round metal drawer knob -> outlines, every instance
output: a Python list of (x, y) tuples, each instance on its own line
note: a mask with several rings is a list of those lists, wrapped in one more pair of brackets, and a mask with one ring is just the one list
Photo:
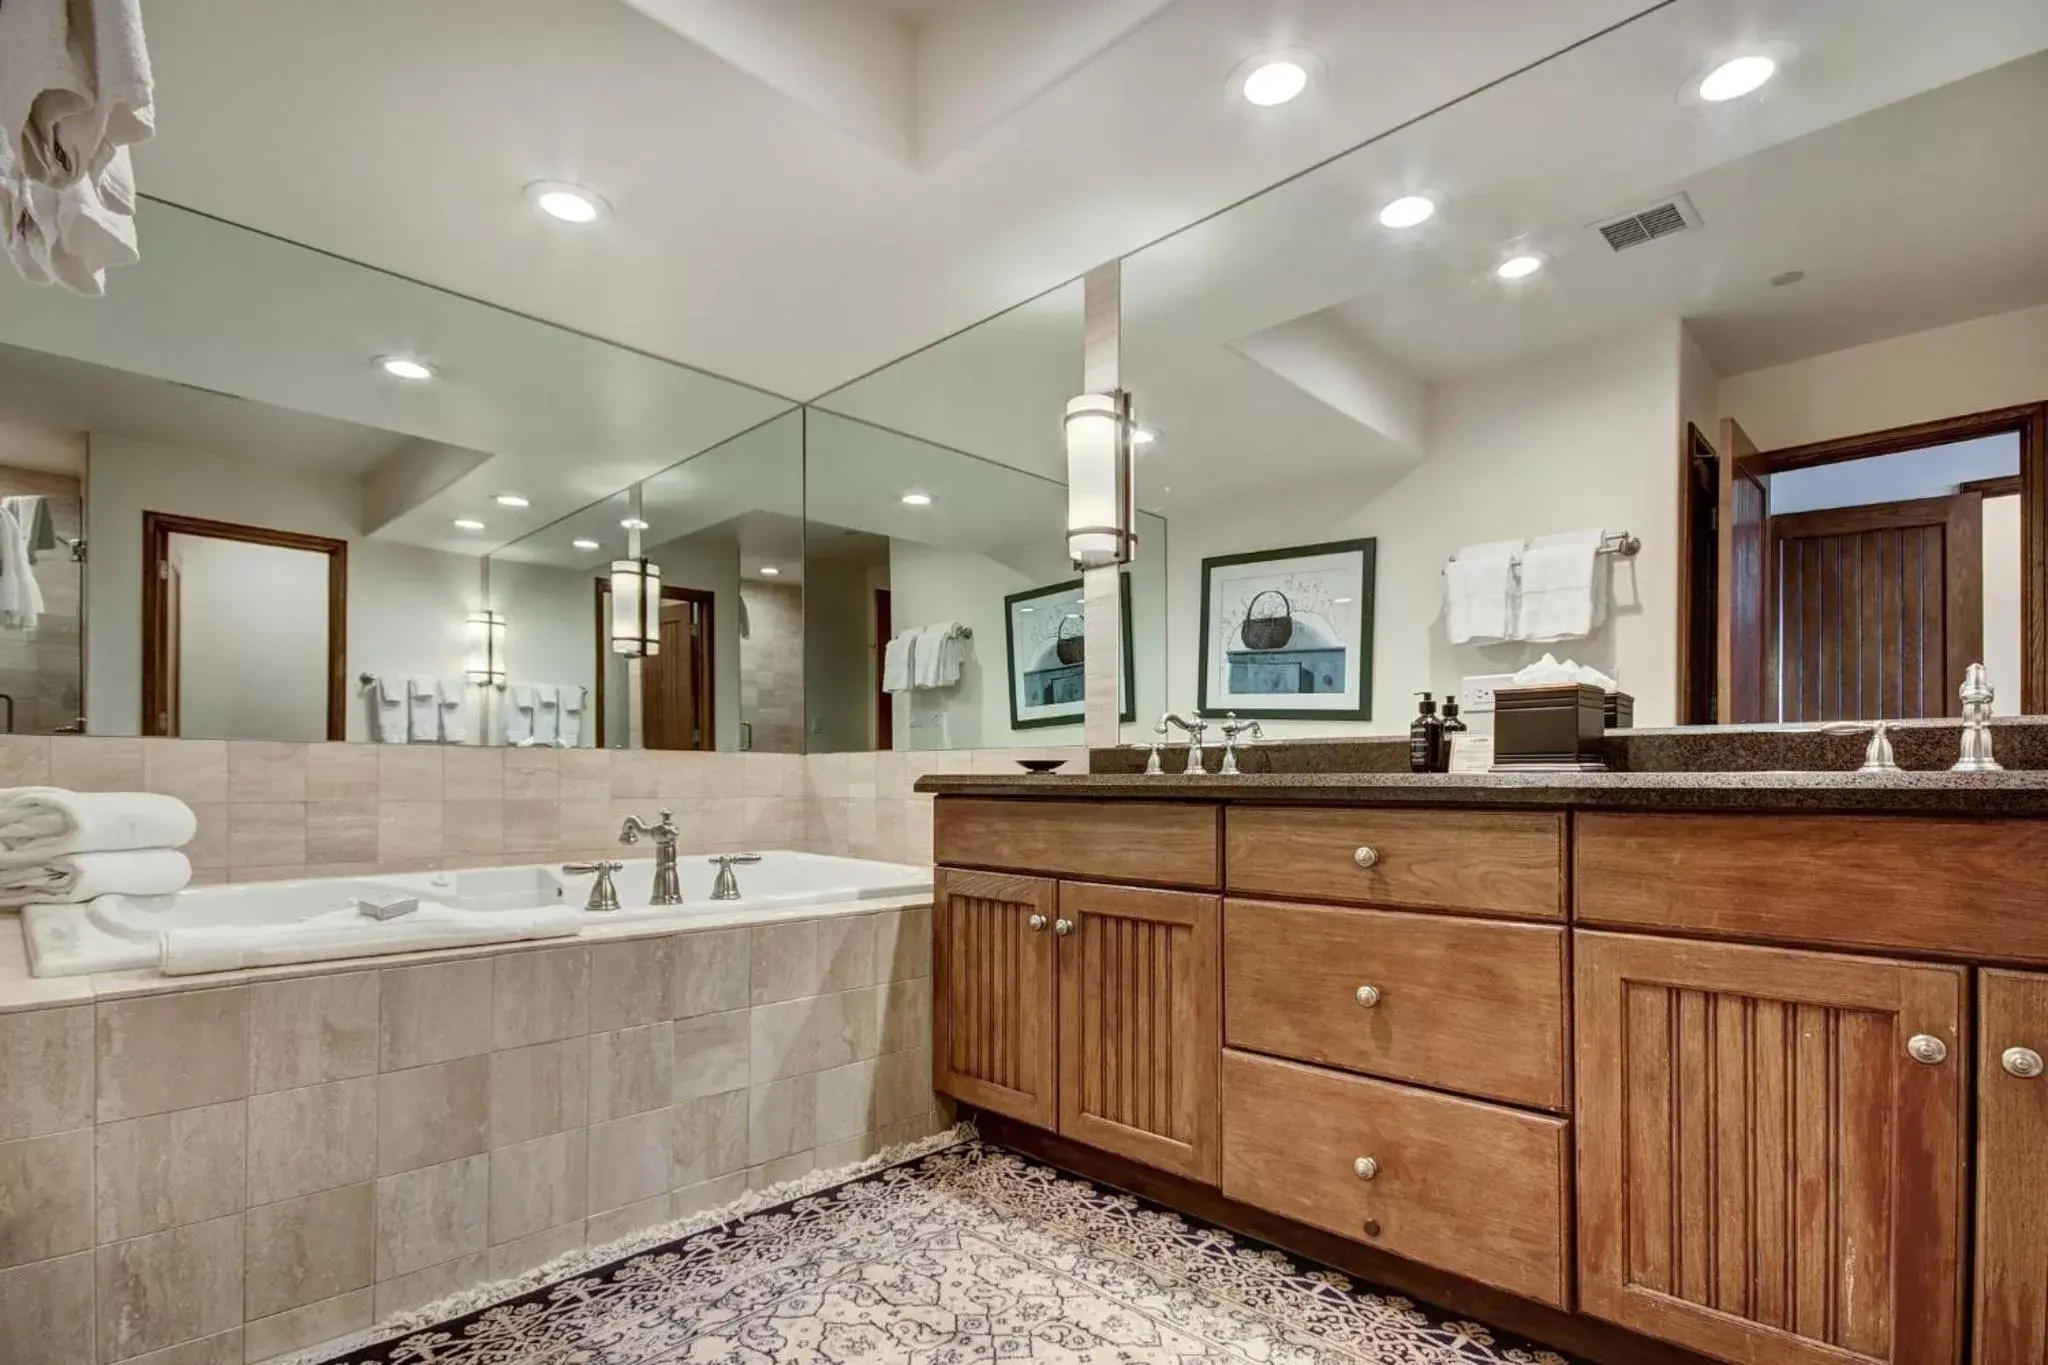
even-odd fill
[(1380, 1002), (1382, 997), (1378, 987), (1368, 984), (1357, 988), (1355, 995), (1356, 1001), (1359, 1006), (1365, 1008), (1373, 1008)]
[(1948, 1050), (1944, 1042), (1935, 1036), (1924, 1034), (1916, 1034), (1908, 1042), (1907, 1049), (1909, 1056), (1917, 1062), (1928, 1065), (1936, 1065), (1944, 1062), (1948, 1054)]
[(1379, 1164), (1375, 1158), (1364, 1156), (1356, 1159), (1353, 1164), (1354, 1175), (1361, 1181), (1370, 1181), (1376, 1177), (1380, 1169)]
[(1057, 935), (1064, 936), (1070, 935), (1074, 928), (1074, 922), (1065, 918), (1060, 918), (1054, 922), (1054, 930)]
[(1368, 869), (1374, 867), (1380, 860), (1380, 854), (1376, 848), (1369, 846), (1361, 846), (1354, 852), (1354, 862), (1362, 869)]
[(2017, 1046), (2006, 1049), (2001, 1056), (2001, 1063), (2004, 1070), (2014, 1077), (2025, 1079), (2039, 1078), (2048, 1067), (2040, 1053), (2030, 1048)]
[(1034, 932), (1042, 932), (1047, 926), (1048, 921), (1043, 914), (1034, 914), (1029, 917), (1028, 924), (1030, 929)]

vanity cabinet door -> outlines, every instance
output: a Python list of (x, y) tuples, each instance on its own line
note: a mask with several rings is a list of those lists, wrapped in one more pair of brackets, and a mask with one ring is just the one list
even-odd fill
[(2039, 1365), (2048, 1360), (2048, 1274), (2043, 1274), (2043, 1232), (2048, 1220), (2048, 1076), (2040, 1075), (2041, 1058), (2048, 1055), (2048, 975), (1987, 970), (1981, 974), (1978, 1091), (1975, 1359), (1981, 1365)]
[(1061, 884), (1058, 945), (1060, 1021), (1060, 1133), (1074, 1140), (1212, 1185), (1219, 1175), (1220, 905), (1216, 896), (1070, 883)]
[(1052, 923), (1058, 911), (1058, 883), (1047, 879), (941, 868), (935, 873), (933, 922), (934, 1044), (934, 1088), (964, 1102), (1048, 1129), (1057, 1122), (1055, 1034), (1057, 1001)]
[(1952, 1365), (1963, 1345), (1961, 1239), (1967, 1183), (1964, 1108), (1969, 1069), (1968, 974), (1960, 968), (1692, 941), (1575, 933), (1581, 1305), (1587, 1312), (1723, 1359), (1810, 1365), (1866, 1360), (1912, 1365)]

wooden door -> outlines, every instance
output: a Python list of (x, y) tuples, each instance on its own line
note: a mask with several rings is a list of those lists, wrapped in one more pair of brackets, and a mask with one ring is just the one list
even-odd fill
[(162, 666), (165, 699), (164, 734), (174, 737), (182, 736), (182, 627), (184, 612), (184, 590), (182, 566), (174, 561), (169, 563), (165, 602), (166, 626), (163, 636), (164, 662)]
[(1060, 886), (1059, 985), (1059, 1131), (1069, 1138), (1212, 1185), (1219, 1179), (1220, 907), (1216, 896), (1065, 882)]
[(1766, 676), (1766, 656), (1771, 617), (1767, 587), (1769, 507), (1767, 486), (1746, 463), (1759, 452), (1740, 425), (1731, 418), (1721, 422), (1718, 598), (1721, 636), (1718, 649), (1717, 714), (1724, 724), (1773, 719)]
[(1050, 880), (1004, 874), (962, 871), (941, 867), (934, 874), (934, 1088), (965, 1102), (1049, 1129), (1057, 1122), (1055, 1037), (1057, 1004), (1053, 923), (1058, 911), (1058, 884)]
[(1982, 657), (1981, 493), (1974, 493), (1781, 516), (1772, 521), (1772, 552), (1782, 624), (1779, 668), (1783, 720), (1790, 722), (1856, 718), (1905, 718), (1961, 714), (1958, 692), (1966, 666)]
[(660, 651), (643, 661), (643, 746), (648, 749), (703, 750), (716, 747), (709, 702), (712, 683), (708, 664), (709, 648), (704, 605), (695, 600), (664, 600), (660, 610), (659, 627)]
[(2044, 1270), (2043, 1231), (2048, 1221), (2048, 1077), (2028, 1074), (2037, 1057), (2048, 1056), (2048, 975), (1985, 970), (1981, 975), (1977, 1114), (1975, 1359), (1979, 1365), (2039, 1365), (2048, 1359), (2048, 1270)]
[[(1862, 1360), (1941, 1365), (1958, 1360), (1962, 1341), (1960, 1240), (1967, 1166), (1962, 1109), (1969, 1070), (1967, 973), (1961, 968), (1680, 940), (1580, 932), (1575, 935), (1578, 1090), (1580, 1296), (1584, 1311), (1723, 1359), (1802, 1365)], [(1938, 1041), (1946, 1056), (1929, 1065), (1908, 1054), (1920, 1035)]]

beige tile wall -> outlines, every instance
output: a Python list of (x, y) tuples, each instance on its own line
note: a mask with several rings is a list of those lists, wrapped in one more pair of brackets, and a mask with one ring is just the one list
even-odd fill
[[(930, 912), (916, 909), (776, 925), (495, 952), (479, 957), (0, 1013), (0, 1360), (10, 1365), (183, 1365), (259, 1361), (366, 1326), (375, 1319), (550, 1259), (935, 1130), (944, 1122), (930, 1088)], [(290, 760), (253, 750), (244, 781), (297, 782)]]

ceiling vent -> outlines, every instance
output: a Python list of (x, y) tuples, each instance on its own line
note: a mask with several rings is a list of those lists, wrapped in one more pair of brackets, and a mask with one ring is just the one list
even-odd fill
[(1687, 195), (1680, 193), (1661, 201), (1596, 224), (1595, 228), (1613, 250), (1619, 251), (1701, 226), (1700, 217)]

